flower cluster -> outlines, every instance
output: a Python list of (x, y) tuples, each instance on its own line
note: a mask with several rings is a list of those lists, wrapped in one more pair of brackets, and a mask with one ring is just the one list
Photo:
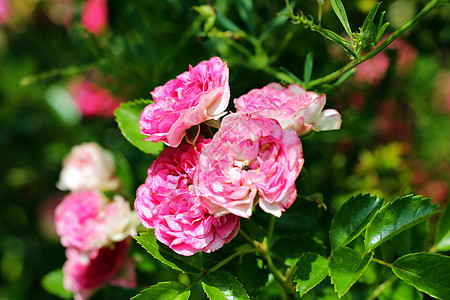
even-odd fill
[(136, 235), (136, 229), (139, 224), (137, 214), (130, 209), (130, 204), (121, 196), (115, 195), (112, 201), (105, 197), (102, 192), (106, 190), (115, 191), (119, 186), (119, 180), (114, 176), (115, 166), (113, 155), (94, 143), (86, 143), (73, 148), (64, 161), (58, 186), (70, 192), (55, 209), (55, 221), (56, 231), (61, 239), (61, 244), (67, 248), (66, 252), (67, 260), (63, 268), (64, 274), (64, 285), (67, 290), (73, 292), (76, 300), (88, 299), (99, 287), (108, 282), (127, 287), (135, 286), (134, 264), (126, 255), (130, 246), (130, 236)]
[(312, 131), (333, 130), (340, 128), (341, 120), (339, 113), (332, 109), (323, 110), (326, 100), (325, 96), (306, 91), (299, 85), (291, 85), (286, 88), (274, 82), (260, 89), (255, 89), (234, 100), (237, 111), (224, 117), (217, 132), (213, 136), (210, 130), (202, 130), (212, 118), (218, 125), (218, 119), (226, 114), (230, 96), (227, 65), (220, 58), (214, 57), (195, 66), (151, 92), (154, 102), (146, 107), (141, 113), (139, 122), (142, 134), (148, 136), (145, 140), (164, 143), (169, 146), (149, 167), (146, 181), (138, 188), (135, 208), (143, 225), (148, 228), (155, 228), (155, 237), (181, 255), (191, 255), (199, 251), (209, 252), (217, 250), (234, 237), (239, 229), (239, 217), (249, 218), (257, 204), (264, 211), (278, 217), (293, 203), (297, 196), (295, 183), (304, 163), (300, 137)]

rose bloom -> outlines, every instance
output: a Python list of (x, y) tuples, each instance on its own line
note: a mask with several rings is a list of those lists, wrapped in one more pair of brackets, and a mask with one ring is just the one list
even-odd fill
[(103, 33), (106, 29), (108, 25), (108, 9), (107, 0), (87, 0), (84, 4), (82, 9), (81, 16), (81, 24), (86, 27), (88, 31), (96, 35)]
[(197, 167), (197, 163), (200, 152), (209, 141), (200, 138), (195, 146), (184, 142), (177, 148), (166, 148), (156, 160), (150, 166), (145, 184), (141, 185), (137, 191), (137, 196), (135, 207), (143, 225), (148, 228), (154, 228), (156, 238), (162, 243), (167, 245), (177, 253), (185, 256), (194, 254), (200, 251), (209, 252), (215, 251), (234, 238), (239, 229), (239, 218), (231, 214), (215, 218), (200, 201), (192, 188), (192, 177)]
[(64, 277), (63, 283), (66, 290), (74, 293), (74, 300), (87, 300), (95, 291), (108, 282), (114, 285), (118, 285), (128, 288), (133, 288), (136, 284), (136, 280), (134, 268), (134, 264), (131, 259), (127, 259), (127, 253), (130, 247), (130, 239), (126, 239), (110, 247), (105, 247), (97, 250), (91, 253), (87, 262), (84, 259), (76, 249), (69, 247), (66, 251), (67, 260), (63, 267)]
[(137, 219), (134, 214), (130, 209), (130, 205), (121, 196), (116, 196), (112, 203), (99, 192), (93, 191), (84, 191), (69, 194), (64, 199), (57, 207), (55, 211), (55, 220), (56, 230), (61, 239), (62, 246), (74, 248), (88, 256), (90, 252), (122, 240), (131, 235), (136, 235), (136, 229), (138, 225)]
[(210, 119), (216, 120), (222, 116), (229, 103), (230, 92), (228, 82), (228, 69), (225, 63), (218, 57), (214, 57), (209, 60), (200, 62), (196, 67), (189, 66), (189, 71), (184, 72), (175, 79), (169, 81), (163, 86), (159, 86), (151, 93), (154, 100), (154, 103), (147, 106), (141, 113), (139, 122), (141, 129), (141, 133), (148, 136), (145, 140), (156, 142), (162, 141), (172, 147), (177, 147), (186, 134), (186, 130)]
[(253, 116), (239, 112), (225, 117), (219, 130), (209, 144), (202, 150), (194, 179), (194, 186), (201, 199), (217, 217), (230, 213), (247, 218), (251, 216), (253, 206), (257, 204), (266, 212), (279, 217), (292, 204), (296, 197), (295, 181), (299, 174), (304, 161), (302, 155), (301, 143), (296, 132), (291, 129), (284, 130), (275, 119), (270, 119), (260, 116)]
[(339, 113), (333, 109), (329, 109), (322, 111), (325, 105), (326, 99), (325, 95), (320, 96), (313, 92), (307, 91), (297, 84), (291, 84), (287, 88), (277, 83), (272, 83), (260, 89), (253, 89), (248, 93), (234, 100), (235, 105), (237, 110), (245, 113), (249, 113), (253, 115), (258, 114), (265, 117), (274, 119), (278, 121), (283, 129), (294, 129), (298, 135), (303, 135), (312, 130), (319, 131), (339, 129), (342, 121)]
[(119, 188), (119, 180), (114, 176), (115, 168), (114, 156), (108, 151), (104, 149), (94, 142), (90, 143), (86, 143), (73, 147), (71, 151), (64, 160), (59, 182), (57, 183), (57, 187), (62, 190), (78, 191), (83, 190), (113, 190)]
[(4, 24), (8, 21), (11, 16), (11, 9), (9, 0), (0, 0), (0, 25)]
[(119, 107), (122, 100), (115, 97), (107, 90), (90, 81), (77, 79), (71, 82), (68, 87), (68, 91), (73, 98), (82, 116), (87, 117), (113, 117), (115, 109)]

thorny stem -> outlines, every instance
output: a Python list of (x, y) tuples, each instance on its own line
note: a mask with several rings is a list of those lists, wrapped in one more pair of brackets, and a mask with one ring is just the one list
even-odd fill
[[(420, 21), (433, 9), (441, 4), (444, 4), (448, 2), (447, 0), (432, 0), (413, 18), (398, 29), (388, 37), (385, 41), (362, 57), (357, 58), (338, 70), (323, 77), (310, 81), (308, 87), (309, 88), (320, 85), (336, 80), (344, 74), (358, 65), (369, 59), (373, 57), (389, 46), (393, 42), (399, 37), (416, 25)], [(294, 21), (300, 17), (290, 14), (290, 18)], [(343, 44), (339, 43), (341, 46), (345, 46)]]

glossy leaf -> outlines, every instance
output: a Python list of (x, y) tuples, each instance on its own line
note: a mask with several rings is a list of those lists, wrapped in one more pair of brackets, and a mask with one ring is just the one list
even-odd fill
[(322, 281), (328, 274), (328, 262), (326, 258), (316, 253), (309, 252), (302, 255), (298, 260), (296, 264), (296, 269), (294, 275), (294, 280), (297, 284), (296, 287), (296, 291), (300, 292), (300, 296), (302, 296)]
[(446, 211), (441, 214), (438, 225), (436, 233), (436, 250), (439, 251), (450, 251), (450, 210), (447, 205)]
[(352, 31), (348, 21), (347, 15), (345, 9), (341, 0), (330, 0), (333, 10), (339, 19), (348, 35), (351, 37), (352, 37)]
[(368, 266), (374, 253), (373, 252), (363, 255), (352, 249), (345, 247), (332, 252), (328, 264), (331, 280), (339, 297), (343, 296), (360, 277)]
[(119, 127), (121, 131), (123, 136), (133, 145), (142, 151), (149, 154), (158, 155), (163, 149), (164, 145), (162, 142), (156, 143), (151, 142), (142, 140), (147, 137), (140, 133), (139, 118), (142, 111), (147, 105), (153, 102), (149, 100), (140, 99), (132, 102), (126, 102), (121, 104), (119, 108), (116, 109), (114, 113)]
[(450, 257), (437, 254), (425, 253), (415, 253), (403, 256), (397, 259), (392, 265), (392, 270), (400, 279), (435, 298), (442, 299), (450, 299)]
[(157, 241), (154, 234), (154, 229), (147, 229), (147, 232), (140, 233), (140, 236), (135, 237), (138, 243), (144, 248), (155, 258), (159, 260), (172, 268), (182, 272), (193, 274), (202, 273), (202, 264), (201, 257), (197, 254), (190, 256), (183, 256), (176, 253), (171, 249), (165, 245), (162, 244)]
[(345, 246), (361, 234), (383, 204), (383, 199), (377, 198), (376, 194), (372, 196), (369, 194), (361, 194), (352, 197), (339, 208), (332, 222), (330, 232), (330, 239), (332, 250)]
[(365, 251), (368, 252), (375, 248), (399, 233), (427, 219), (440, 211), (437, 204), (430, 204), (430, 199), (424, 199), (420, 196), (406, 195), (395, 199), (384, 206), (373, 219), (368, 226), (365, 233)]
[(186, 290), (186, 286), (177, 282), (170, 281), (166, 282), (161, 282), (146, 289), (141, 292), (137, 295), (130, 299), (137, 300), (185, 300), (189, 299), (190, 294), (190, 290)]
[(64, 275), (62, 269), (58, 269), (53, 271), (49, 273), (43, 278), (41, 283), (43, 288), (48, 292), (52, 294), (60, 297), (64, 299), (70, 299), (73, 297), (71, 292), (67, 291), (64, 287), (63, 282)]
[(309, 82), (311, 78), (313, 67), (313, 52), (309, 52), (307, 55), (305, 62), (304, 71), (304, 83), (307, 85)]
[[(214, 300), (219, 300), (223, 299), (230, 300), (245, 300), (250, 299), (248, 295), (239, 281), (234, 276), (229, 273), (222, 271), (218, 271), (209, 274), (203, 277), (202, 286), (209, 299)], [(257, 276), (257, 274), (254, 275)]]

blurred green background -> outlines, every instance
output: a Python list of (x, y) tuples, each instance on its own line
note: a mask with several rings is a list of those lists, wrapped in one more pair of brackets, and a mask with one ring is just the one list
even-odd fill
[[(89, 78), (119, 98), (129, 101), (140, 98), (150, 98), (150, 91), (203, 60), (218, 56), (228, 63), (232, 99), (277, 80), (271, 72), (275, 70), (292, 74), (302, 78), (305, 59), (309, 51), (314, 53), (313, 79), (328, 74), (349, 62), (345, 52), (316, 33), (290, 23), (280, 13), (285, 9), (284, 1), (253, 0), (188, 1), (182, 0), (152, 1), (109, 1), (108, 30), (98, 37), (87, 33), (79, 24), (82, 1), (72, 2), (73, 19), (65, 26), (52, 12), (60, 1), (10, 0), (11, 14), (7, 22), (0, 26), (0, 149), (0, 299), (56, 299), (41, 288), (41, 280), (44, 275), (62, 266), (65, 260), (64, 251), (52, 228), (52, 209), (65, 194), (55, 189), (62, 161), (73, 146), (84, 142), (95, 141), (114, 152), (122, 168), (130, 167), (132, 178), (128, 199), (134, 201), (133, 190), (144, 181), (147, 169), (154, 157), (142, 154), (123, 138), (112, 117), (82, 117), (66, 92), (69, 82), (75, 78)], [(343, 84), (327, 91), (327, 108), (335, 108), (342, 114), (343, 123), (340, 131), (314, 134), (302, 140), (307, 174), (298, 188), (299, 194), (323, 193), (325, 202), (332, 213), (350, 195), (360, 192), (372, 192), (389, 199), (411, 192), (429, 197), (443, 206), (447, 205), (450, 180), (450, 12), (448, 8), (437, 8), (397, 43), (385, 50), (381, 59), (376, 57)], [(121, 299), (132, 296), (143, 287), (177, 276), (150, 258), (135, 244), (132, 254), (138, 265), (138, 287), (133, 292), (110, 288), (95, 296)], [(408, 0), (385, 0), (379, 10), (386, 10), (390, 33), (409, 20), (428, 1)], [(353, 31), (360, 27), (375, 0), (345, 1)], [(345, 32), (326, 2), (322, 25), (339, 33)], [(315, 17), (318, 13), (316, 0), (293, 2), (295, 10)]]

